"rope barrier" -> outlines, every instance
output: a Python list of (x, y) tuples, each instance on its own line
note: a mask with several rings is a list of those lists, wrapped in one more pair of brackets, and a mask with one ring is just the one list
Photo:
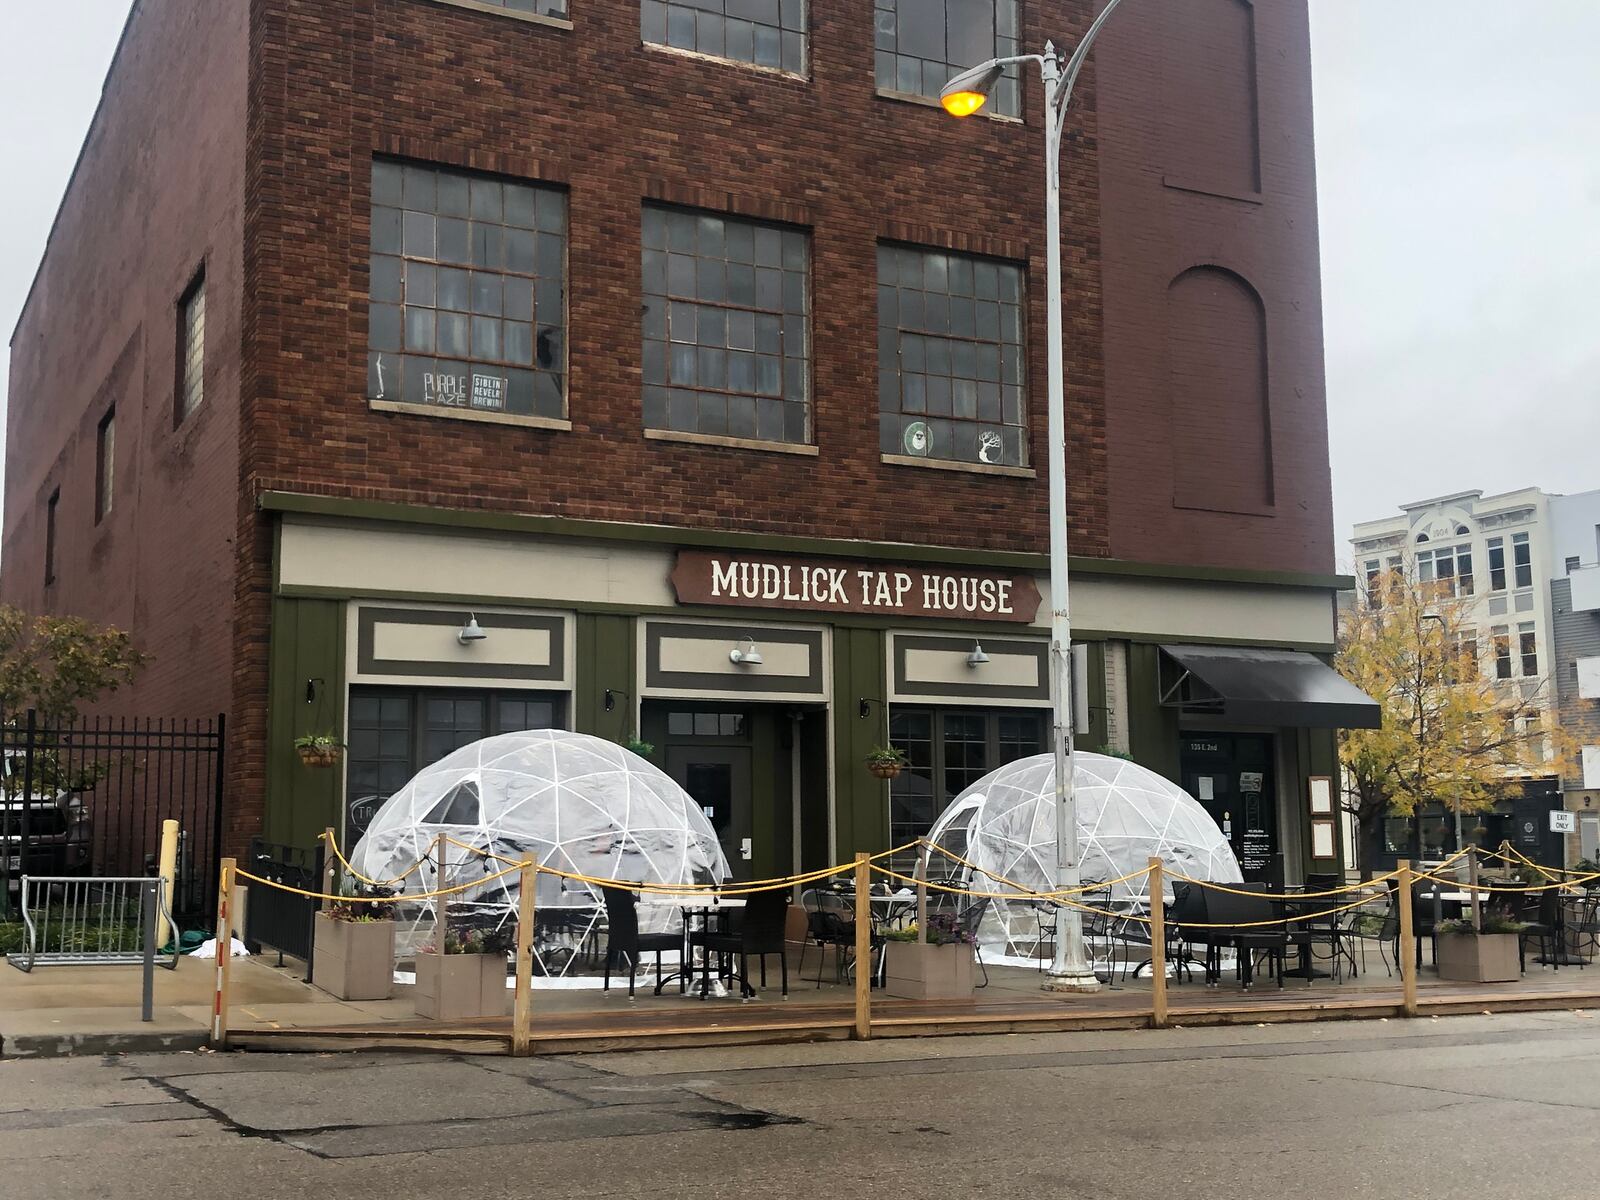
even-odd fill
[[(1541, 885), (1523, 886), (1516, 887), (1488, 885), (1480, 881), (1475, 887), (1479, 892), (1514, 894), (1537, 893), (1560, 890), (1579, 890), (1585, 885), (1600, 878), (1600, 872), (1597, 872), (1562, 881)], [(1471, 888), (1457, 879), (1436, 876), (1430, 873), (1414, 871), (1413, 878), (1450, 886), (1456, 888)]]
[(422, 856), (400, 875), (388, 880), (381, 881), (370, 878), (357, 871), (341, 851), (331, 831), (327, 830), (318, 835), (318, 839), (326, 842), (345, 873), (365, 885), (375, 887), (392, 887), (402, 882), (431, 860), (431, 856), (434, 849), (445, 835), (436, 835), (424, 851)]
[(391, 896), (366, 897), (315, 892), (261, 877), (235, 866), (232, 873), (239, 878), (301, 896), (335, 903), (358, 904), (380, 904), (389, 905), (455, 895), (520, 872), (523, 868), (523, 863), (517, 866), (461, 885), (419, 893), (402, 893)]
[[(1369, 880), (1321, 892), (1292, 892), (1292, 899), (1312, 899), (1325, 898), (1373, 888), (1381, 884), (1397, 878), (1401, 874), (1400, 869), (1396, 870)], [(1205, 889), (1240, 896), (1262, 896), (1262, 892), (1236, 888), (1211, 881), (1200, 880), (1168, 870), (1166, 874), (1168, 878), (1198, 886)], [(1363, 903), (1373, 897), (1365, 897)]]
[[(998, 882), (1025, 892), (1032, 891), (1024, 885), (1008, 878), (992, 873), (939, 844), (922, 839), (930, 850), (934, 850), (965, 867)], [(1054, 890), (1047, 894), (1052, 897), (1061, 897), (1101, 890), (1148, 875), (1150, 870), (1146, 867), (1115, 879), (1083, 885), (1076, 888)], [(997, 893), (990, 898), (1005, 898)]]

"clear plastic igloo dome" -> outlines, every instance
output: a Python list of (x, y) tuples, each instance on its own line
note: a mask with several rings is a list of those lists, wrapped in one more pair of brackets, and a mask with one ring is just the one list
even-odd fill
[[(620, 746), (592, 736), (554, 729), (503, 734), (470, 744), (419, 773), (379, 809), (350, 859), (355, 869), (374, 879), (392, 879), (413, 866), (440, 833), (514, 862), (533, 857), (542, 865), (578, 875), (650, 884), (703, 884), (727, 880), (730, 872), (716, 833), (695, 800), (659, 768)], [(540, 875), (538, 909), (595, 907), (601, 898), (583, 883)], [(453, 902), (509, 906), (516, 900), (520, 878), (514, 874), (451, 898)], [(445, 884), (450, 886), (505, 869), (503, 864), (468, 862), (468, 853), (452, 849)], [(438, 884), (438, 871), (431, 863), (406, 883), (407, 891), (427, 891)]]
[[(1170, 869), (1190, 877), (1224, 883), (1239, 882), (1243, 878), (1229, 842), (1204, 808), (1177, 785), (1136, 763), (1108, 756), (1081, 752), (1074, 755), (1081, 875), (1085, 883), (1110, 881), (1145, 868), (1150, 857), (1160, 857)], [(1008, 892), (1000, 877), (1033, 891), (1048, 892), (1054, 887), (1056, 855), (1055, 771), (1053, 755), (1041, 754), (999, 768), (971, 786), (954, 801), (931, 833), (931, 841), (960, 853), (980, 870), (967, 873), (978, 890)], [(1026, 953), (1020, 942), (1038, 936), (1035, 903), (998, 901), (981, 934), (986, 942), (1007, 942), (1009, 953)], [(1141, 878), (1113, 885), (1109, 903), (1118, 909), (1147, 898), (1146, 880)]]

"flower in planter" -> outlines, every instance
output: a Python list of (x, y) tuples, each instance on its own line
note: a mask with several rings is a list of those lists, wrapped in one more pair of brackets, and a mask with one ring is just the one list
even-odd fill
[(898, 748), (891, 746), (879, 746), (869, 752), (864, 761), (870, 772), (879, 778), (891, 779), (899, 775), (904, 768), (909, 765), (909, 760)]
[(330, 919), (354, 923), (368, 923), (392, 919), (399, 894), (398, 890), (357, 883), (343, 889), (341, 900), (331, 903), (325, 911)]
[(303, 764), (314, 766), (331, 766), (337, 763), (345, 748), (344, 744), (338, 736), (331, 732), (304, 735), (295, 739), (294, 746)]
[[(928, 945), (972, 944), (974, 939), (960, 924), (955, 915), (941, 914), (929, 917), (926, 940)], [(914, 923), (885, 933), (885, 940), (903, 943), (916, 943), (918, 939), (918, 928)]]

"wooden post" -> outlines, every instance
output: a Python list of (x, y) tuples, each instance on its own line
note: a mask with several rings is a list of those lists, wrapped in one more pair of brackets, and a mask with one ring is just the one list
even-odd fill
[(531, 1027), (531, 990), (533, 933), (536, 914), (537, 867), (530, 861), (524, 863), (520, 874), (519, 907), (516, 950), (516, 985), (514, 1005), (512, 1051), (515, 1057), (529, 1056), (532, 1050)]
[(1148, 874), (1152, 983), (1152, 1023), (1155, 1028), (1165, 1028), (1168, 1024), (1167, 968), (1166, 958), (1163, 865), (1159, 857), (1150, 857)]
[(926, 944), (927, 936), (928, 906), (928, 890), (926, 884), (930, 852), (929, 845), (925, 841), (922, 846), (917, 869), (917, 880), (916, 922), (918, 933), (917, 944)]
[(1398, 898), (1399, 936), (1398, 954), (1402, 979), (1403, 1013), (1412, 1018), (1418, 1014), (1416, 967), (1416, 945), (1413, 912), (1413, 875), (1410, 860), (1401, 860), (1398, 865), (1399, 875), (1396, 881), (1399, 889)]
[(1474, 846), (1469, 848), (1468, 860), (1471, 915), (1474, 932), (1481, 934), (1482, 930), (1482, 919), (1480, 899), (1478, 890), (1479, 878), (1478, 847)]
[(856, 1040), (869, 1040), (871, 1036), (870, 1007), (870, 989), (873, 972), (871, 953), (871, 937), (870, 855), (859, 851), (855, 857), (855, 906), (854, 919), (855, 941), (855, 1021), (853, 1035)]
[(326, 827), (323, 835), (328, 851), (325, 857), (325, 864), (321, 889), (325, 895), (333, 895), (340, 894), (336, 882), (336, 877), (338, 857), (335, 853), (335, 830), (331, 827)]
[[(445, 943), (448, 936), (450, 897), (446, 895), (440, 895), (435, 898), (436, 914), (436, 943), (438, 952), (442, 955), (446, 953)], [(442, 892), (452, 885), (449, 879), (449, 844), (442, 841), (438, 843), (439, 858), (436, 890)]]
[(219, 887), (217, 912), (215, 986), (211, 1044), (213, 1049), (226, 1050), (228, 1043), (228, 1013), (232, 934), (232, 898), (237, 860), (231, 857), (222, 859), (219, 875)]

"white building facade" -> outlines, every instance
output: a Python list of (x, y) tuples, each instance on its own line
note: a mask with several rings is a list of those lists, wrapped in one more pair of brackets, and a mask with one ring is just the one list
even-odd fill
[[(1554, 507), (1569, 499), (1531, 488), (1495, 495), (1471, 490), (1406, 504), (1397, 515), (1355, 525), (1351, 541), (1361, 603), (1387, 573), (1402, 569), (1410, 578), (1437, 585), (1460, 600), (1463, 615), (1447, 635), (1476, 654), (1484, 674), (1521, 693), (1531, 710), (1529, 723), (1560, 720), (1551, 582), (1566, 564), (1556, 548)], [(1561, 807), (1556, 780), (1524, 780), (1525, 799), (1497, 804), (1495, 811), (1472, 819), (1488, 830), (1477, 839), (1492, 846), (1505, 839), (1544, 862), (1565, 853), (1559, 835), (1553, 835), (1544, 808)], [(1442, 811), (1423, 815), (1423, 852), (1455, 849), (1452, 823)], [(1408, 821), (1391, 821), (1384, 853), (1396, 858), (1407, 852)], [(1600, 553), (1590, 530), (1589, 559)]]

